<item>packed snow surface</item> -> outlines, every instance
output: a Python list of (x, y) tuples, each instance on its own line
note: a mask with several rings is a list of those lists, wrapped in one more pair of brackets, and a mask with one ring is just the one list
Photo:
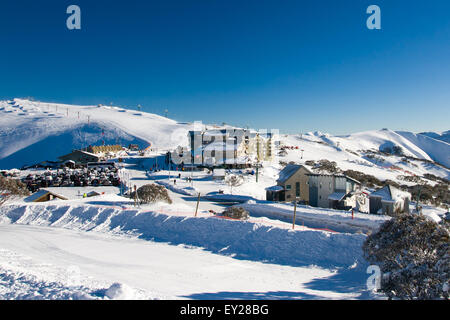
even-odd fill
[[(251, 222), (232, 221), (215, 217), (191, 217), (134, 210), (124, 210), (99, 206), (65, 205), (55, 203), (51, 205), (19, 205), (5, 206), (0, 209), (0, 248), (4, 248), (0, 255), (0, 298), (30, 298), (30, 292), (36, 292), (36, 299), (164, 299), (168, 298), (211, 299), (282, 299), (303, 298), (307, 299), (362, 298), (369, 297), (365, 287), (365, 263), (361, 256), (361, 245), (366, 236), (359, 234), (346, 234), (306, 230), (294, 231)], [(74, 269), (79, 271), (76, 287), (67, 282), (67, 272)], [(42, 293), (41, 287), (50, 290)], [(13, 284), (15, 289), (8, 289)]]

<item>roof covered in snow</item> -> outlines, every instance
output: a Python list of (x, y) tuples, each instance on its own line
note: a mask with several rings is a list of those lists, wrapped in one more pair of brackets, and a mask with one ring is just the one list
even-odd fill
[(346, 193), (344, 192), (335, 192), (331, 194), (328, 197), (329, 200), (333, 200), (340, 201), (345, 197)]
[(25, 199), (26, 202), (34, 202), (39, 199), (48, 194), (50, 194), (57, 198), (64, 200), (67, 200), (67, 198), (65, 197), (48, 190), (42, 189), (41, 189)]
[(280, 186), (276, 185), (278, 186), (271, 186), (266, 188), (265, 190), (275, 192), (279, 192), (284, 190), (284, 188)]
[(391, 185), (388, 185), (370, 194), (371, 197), (381, 197), (382, 201), (391, 201), (389, 202), (403, 200), (407, 199), (411, 199), (411, 194), (400, 190)]

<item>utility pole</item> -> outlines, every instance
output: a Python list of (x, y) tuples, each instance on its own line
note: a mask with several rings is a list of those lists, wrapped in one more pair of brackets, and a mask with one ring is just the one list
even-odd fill
[(296, 216), (297, 203), (298, 197), (296, 197), (294, 201), (294, 207), (293, 222), (292, 229), (295, 230), (295, 226)]
[(257, 136), (257, 157), (256, 174), (256, 182), (258, 183), (259, 174), (260, 158), (260, 144), (259, 133)]
[(198, 210), (200, 199), (201, 194), (199, 191), (198, 195), (197, 202), (196, 206), (195, 217), (197, 217)]

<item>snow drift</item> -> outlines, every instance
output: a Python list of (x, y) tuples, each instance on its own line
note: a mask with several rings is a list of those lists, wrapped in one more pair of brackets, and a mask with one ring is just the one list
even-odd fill
[(88, 206), (50, 205), (13, 205), (0, 207), (0, 223), (8, 223), (57, 227), (77, 230), (103, 232), (126, 233), (136, 235), (142, 239), (165, 242), (177, 245), (181, 244), (201, 247), (214, 253), (232, 256), (236, 258), (295, 266), (305, 266), (314, 265), (326, 268), (347, 267), (358, 261), (363, 261), (361, 247), (366, 236), (359, 234), (340, 234), (318, 231), (295, 231), (271, 227), (255, 223), (225, 220), (214, 217), (206, 218), (183, 217), (136, 210), (124, 210), (113, 208)]

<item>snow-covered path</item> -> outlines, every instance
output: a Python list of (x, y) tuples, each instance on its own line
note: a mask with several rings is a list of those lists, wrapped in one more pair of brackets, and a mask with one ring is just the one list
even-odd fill
[[(295, 298), (318, 299), (355, 298), (361, 295), (364, 274), (360, 271), (348, 270), (345, 279), (352, 279), (343, 290), (340, 275), (329, 270), (313, 267), (292, 267), (237, 259), (208, 252), (201, 249), (109, 235), (104, 233), (82, 232), (50, 227), (15, 225), (0, 225), (0, 268), (30, 274), (44, 281), (65, 281), (64, 269), (76, 267), (81, 271), (82, 285), (88, 287), (106, 288), (115, 281), (148, 293), (143, 296), (155, 298), (252, 299), (276, 298), (285, 299)], [(28, 257), (26, 265), (12, 255), (4, 252), (13, 252), (18, 255)]]

